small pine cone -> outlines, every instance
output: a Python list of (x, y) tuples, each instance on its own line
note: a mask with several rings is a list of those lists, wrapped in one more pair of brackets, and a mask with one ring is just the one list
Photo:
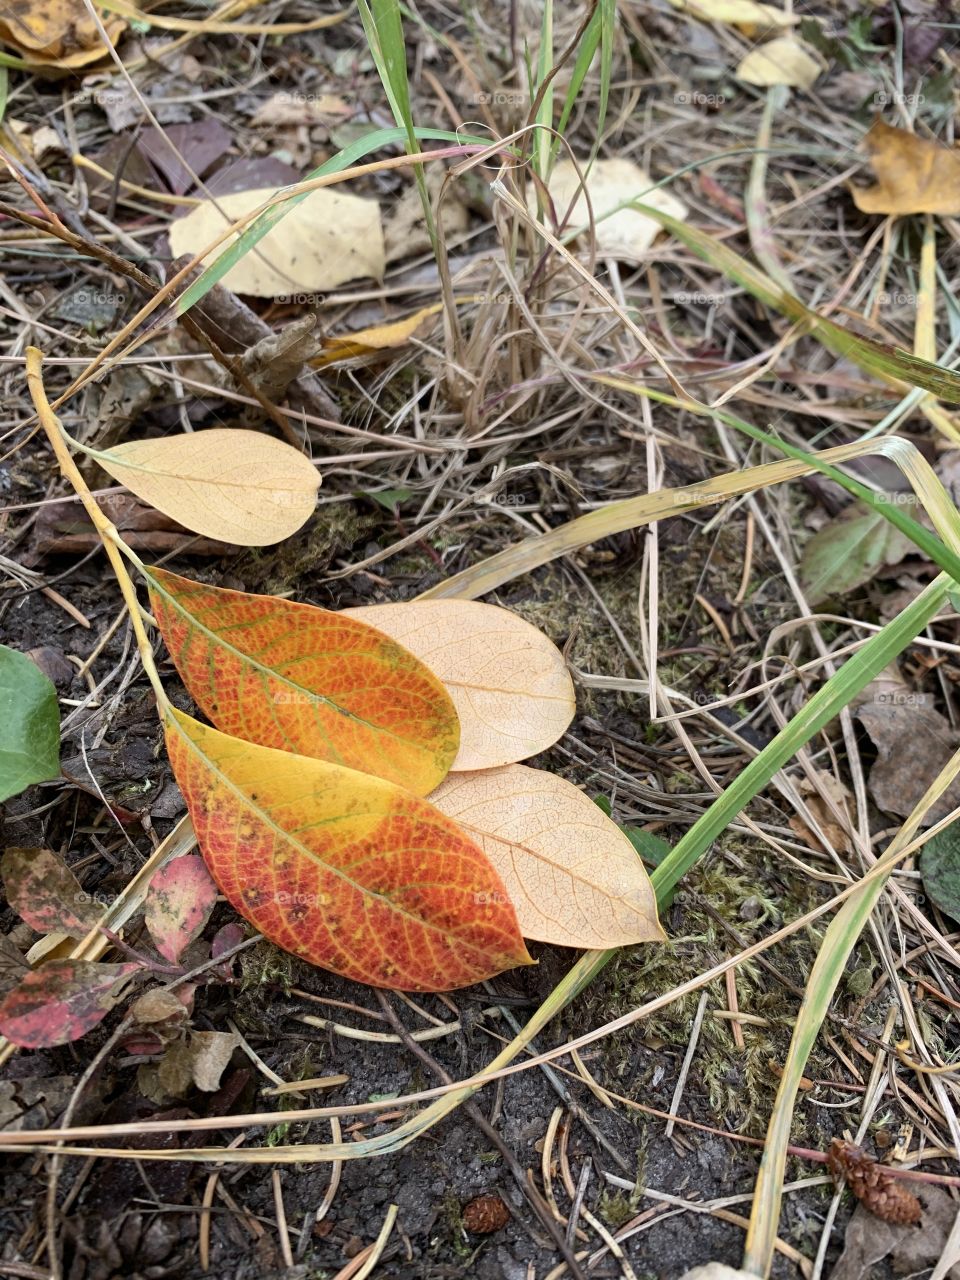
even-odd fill
[(506, 1205), (500, 1197), (494, 1194), (486, 1194), (475, 1197), (464, 1206), (462, 1213), (462, 1221), (465, 1229), (475, 1234), (490, 1234), (504, 1227), (510, 1219), (510, 1213)]
[(906, 1225), (919, 1223), (922, 1211), (920, 1201), (883, 1167), (854, 1144), (833, 1138), (827, 1160), (829, 1171), (838, 1184), (846, 1182), (854, 1195), (873, 1214), (887, 1222)]

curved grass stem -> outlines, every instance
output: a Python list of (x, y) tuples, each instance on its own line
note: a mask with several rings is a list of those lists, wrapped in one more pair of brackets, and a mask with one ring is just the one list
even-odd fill
[(73, 487), (100, 537), (117, 579), (130, 617), (143, 666), (153, 688), (161, 711), (169, 704), (160, 681), (153, 655), (152, 647), (141, 616), (141, 606), (124, 560), (124, 555), (141, 568), (139, 559), (123, 540), (114, 524), (104, 514), (73, 459), (68, 446), (69, 437), (51, 408), (42, 379), (42, 353), (37, 347), (28, 347), (26, 354), (26, 377), (28, 387), (38, 419), (53, 449), (62, 474)]

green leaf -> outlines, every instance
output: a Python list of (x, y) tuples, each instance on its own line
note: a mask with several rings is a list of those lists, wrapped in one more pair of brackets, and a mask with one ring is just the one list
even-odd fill
[[(660, 836), (639, 827), (615, 823), (630, 842), (642, 860), (656, 869), (671, 851), (672, 845)], [(609, 798), (604, 795), (594, 796), (594, 802), (606, 816), (612, 818), (612, 807)], [(675, 889), (671, 886), (658, 896), (658, 905), (662, 908), (666, 908), (672, 903)]]
[(362, 490), (361, 493), (377, 503), (392, 515), (397, 517), (399, 506), (414, 496), (413, 490), (405, 488), (390, 488), (377, 491)]
[(59, 776), (59, 710), (54, 685), (27, 656), (0, 644), (0, 803), (32, 784)]
[(805, 546), (800, 565), (800, 579), (810, 602), (815, 605), (827, 599), (841, 596), (871, 580), (882, 567), (899, 563), (904, 557), (915, 551), (912, 541), (886, 518), (879, 507), (868, 508), (856, 503), (820, 529)]
[(960, 821), (956, 821), (930, 838), (921, 850), (919, 864), (921, 876), (926, 894), (939, 909), (955, 920), (960, 921)]

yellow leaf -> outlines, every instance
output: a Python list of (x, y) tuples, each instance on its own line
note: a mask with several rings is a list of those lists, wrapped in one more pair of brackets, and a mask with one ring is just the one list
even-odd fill
[(576, 711), (574, 688), (561, 653), (540, 631), (506, 609), (474, 601), (436, 600), (352, 608), (342, 612), (384, 632), (417, 656), (444, 682), (456, 707), (461, 727), (460, 747), (452, 771), (487, 769), (527, 758), (549, 747), (562, 736)]
[(810, 89), (818, 78), (822, 69), (819, 63), (806, 46), (791, 35), (785, 35), (751, 49), (736, 68), (736, 77), (748, 84), (765, 87), (778, 85)]
[(735, 26), (752, 36), (763, 32), (786, 28), (796, 24), (800, 20), (796, 15), (786, 13), (769, 5), (748, 0), (669, 0), (675, 9), (706, 21), (713, 21)]
[[(656, 222), (631, 208), (618, 208), (620, 203), (635, 198), (679, 220), (686, 218), (687, 208), (676, 198), (661, 188), (653, 189), (653, 179), (631, 160), (623, 158), (597, 160), (592, 166), (580, 165), (587, 176), (586, 183), (596, 227), (596, 244), (598, 255), (635, 261), (642, 258), (662, 228)], [(549, 182), (549, 190), (557, 216), (565, 221), (565, 230), (588, 225), (590, 216), (577, 170), (572, 161), (564, 160), (556, 165)], [(535, 195), (529, 197), (531, 212), (535, 212)]]
[(429, 319), (443, 311), (443, 303), (438, 303), (423, 308), (407, 317), (390, 323), (324, 339), (323, 344), (324, 350), (309, 362), (314, 367), (322, 367), (341, 360), (369, 355), (382, 350), (392, 350), (403, 346), (413, 338)]
[[(357, 277), (381, 278), (384, 268), (383, 236), (378, 202), (324, 188), (308, 193), (304, 199), (291, 206), (280, 224), (270, 230), (224, 274), (223, 284), (234, 292), (264, 297), (292, 296), (304, 292), (324, 291)], [(201, 252), (236, 220), (256, 209), (276, 193), (270, 187), (217, 196), (216, 204), (204, 200), (184, 217), (170, 223), (169, 234), (173, 257)], [(237, 237), (233, 235), (203, 260), (208, 265)]]
[[(81, 66), (105, 56), (108, 52), (97, 26), (82, 0), (5, 0), (0, 13), (0, 41), (17, 49), (28, 62), (38, 67), (63, 68)], [(100, 13), (110, 41), (114, 43), (126, 26), (126, 22)]]
[(296, 532), (313, 513), (320, 476), (308, 459), (291, 446), (259, 432), (237, 429), (213, 429), (124, 443), (105, 451), (90, 451), (92, 457), (110, 475), (150, 505), (196, 533), (240, 546), (266, 546), (280, 541)]
[(931, 139), (920, 138), (908, 131), (891, 126), (877, 119), (863, 139), (877, 182), (872, 188), (850, 188), (857, 207), (863, 212), (900, 215), (927, 213), (951, 216), (960, 214), (960, 150)]
[(453, 819), (482, 848), (505, 885), (524, 937), (572, 947), (599, 949), (665, 939), (657, 917), (655, 894), (639, 857), (625, 834), (578, 787), (548, 772), (519, 765), (448, 777), (430, 797), (431, 804)]

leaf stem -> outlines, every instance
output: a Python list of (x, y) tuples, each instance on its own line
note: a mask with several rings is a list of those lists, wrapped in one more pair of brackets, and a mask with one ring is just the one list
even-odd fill
[(73, 459), (67, 446), (68, 436), (51, 408), (42, 379), (42, 352), (32, 345), (26, 351), (26, 376), (28, 388), (40, 423), (51, 444), (62, 474), (73, 487), (100, 537), (117, 579), (130, 617), (144, 669), (153, 687), (161, 713), (167, 708), (169, 703), (160, 681), (153, 655), (152, 646), (141, 616), (141, 606), (121, 551), (141, 568), (139, 559), (123, 540), (116, 527), (102, 511)]

